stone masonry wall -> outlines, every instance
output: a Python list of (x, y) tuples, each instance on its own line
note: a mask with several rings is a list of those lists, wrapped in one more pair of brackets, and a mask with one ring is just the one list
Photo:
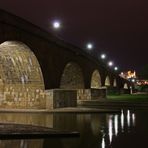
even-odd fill
[(91, 89), (78, 89), (77, 93), (77, 97), (78, 101), (81, 100), (96, 100), (105, 99), (106, 97), (106, 88), (94, 89), (95, 88)]
[(63, 107), (76, 107), (77, 105), (77, 90), (70, 90), (58, 89), (55, 89), (51, 90), (46, 90), (46, 109), (62, 108)]
[(91, 100), (99, 100), (106, 99), (106, 88), (103, 88), (99, 89), (91, 89)]
[(0, 93), (0, 107), (1, 109), (5, 108), (10, 109), (45, 109), (46, 103), (46, 96), (44, 91), (39, 89), (32, 91), (23, 90), (25, 91), (16, 91), (10, 90), (3, 92), (5, 93)]
[(78, 89), (77, 92), (77, 99), (80, 100), (91, 100), (91, 90), (89, 89)]

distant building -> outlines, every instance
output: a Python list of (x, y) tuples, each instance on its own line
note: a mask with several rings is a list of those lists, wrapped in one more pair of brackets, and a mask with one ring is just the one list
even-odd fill
[(148, 85), (148, 80), (141, 79), (143, 80), (138, 79), (138, 78), (135, 71), (131, 72), (133, 71), (129, 71), (125, 72), (121, 72), (120, 76), (123, 77), (123, 78), (128, 80), (134, 83), (136, 84), (134, 85), (140, 85), (138, 86), (143, 85)]
[(133, 82), (136, 82), (137, 78), (136, 73), (134, 70), (133, 72), (130, 70), (126, 72), (121, 72), (120, 76), (123, 77), (123, 78)]
[(142, 85), (148, 85), (148, 80), (137, 80), (137, 85), (141, 86)]

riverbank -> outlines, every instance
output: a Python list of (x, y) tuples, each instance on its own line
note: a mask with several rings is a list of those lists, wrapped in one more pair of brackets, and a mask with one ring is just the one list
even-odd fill
[(50, 110), (42, 109), (0, 109), (0, 113), (18, 113), (16, 112), (25, 113), (120, 113), (122, 108), (127, 108), (144, 109), (148, 109), (148, 94), (142, 94), (136, 93), (138, 94), (131, 94), (133, 95), (128, 94), (118, 95), (111, 95), (107, 96), (107, 99), (101, 100), (92, 100), (86, 101), (88, 100), (79, 101), (79, 105), (76, 107), (70, 107), (58, 108)]
[(136, 102), (148, 102), (148, 94), (144, 93), (136, 93), (134, 94), (129, 94), (115, 95), (108, 95), (107, 98), (108, 101), (121, 101)]
[(124, 95), (124, 94), (122, 95), (111, 95), (107, 96), (107, 99), (103, 100), (98, 100), (84, 101), (80, 101), (79, 106), (82, 107), (86, 107), (104, 109), (121, 109), (125, 108), (134, 109), (148, 109), (148, 94), (131, 94), (133, 95), (128, 94)]

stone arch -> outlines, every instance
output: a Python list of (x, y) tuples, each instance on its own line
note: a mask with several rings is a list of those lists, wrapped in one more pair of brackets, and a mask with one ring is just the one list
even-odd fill
[(122, 88), (127, 89), (128, 89), (128, 84), (126, 83), (124, 83), (124, 87)]
[(83, 89), (84, 87), (84, 80), (82, 71), (81, 67), (76, 63), (74, 62), (70, 62), (65, 66), (61, 79), (60, 84), (60, 88), (65, 89)]
[(110, 80), (109, 76), (106, 76), (105, 82), (105, 86), (110, 86)]
[(8, 92), (12, 93), (16, 91), (19, 92), (39, 90), (41, 89), (42, 91), (44, 88), (44, 82), (40, 66), (36, 57), (29, 47), (23, 43), (22, 42), (14, 41), (5, 41), (4, 43), (0, 44), (0, 90), (4, 92)]
[(93, 74), (92, 72), (91, 83), (91, 88), (100, 88), (101, 86), (101, 78), (100, 74), (98, 70), (94, 70)]
[(113, 81), (113, 87), (117, 87), (117, 80), (115, 78)]

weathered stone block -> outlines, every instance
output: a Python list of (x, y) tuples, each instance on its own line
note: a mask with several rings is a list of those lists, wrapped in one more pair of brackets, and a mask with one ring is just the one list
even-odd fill
[(72, 90), (58, 89), (54, 89), (52, 90), (47, 90), (46, 93), (46, 109), (60, 108), (63, 107), (73, 107), (77, 106), (77, 90)]
[(93, 88), (91, 89), (78, 89), (77, 93), (77, 97), (78, 101), (81, 100), (92, 100), (105, 99), (106, 97), (106, 88), (102, 88), (98, 89)]
[(101, 88), (99, 89), (91, 89), (91, 100), (96, 100), (105, 99), (106, 97), (106, 88)]
[(77, 100), (91, 100), (91, 93), (90, 89), (78, 89), (77, 92)]

